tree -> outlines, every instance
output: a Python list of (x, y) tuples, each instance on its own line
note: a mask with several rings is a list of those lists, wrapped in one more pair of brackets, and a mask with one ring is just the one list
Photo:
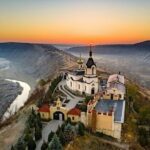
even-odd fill
[(16, 145), (16, 149), (19, 150), (25, 150), (25, 144), (23, 140), (21, 139), (23, 138), (19, 138), (19, 139)]
[(61, 129), (58, 136), (60, 141), (62, 145), (66, 145), (65, 144), (66, 141), (63, 133)]
[(41, 150), (47, 150), (48, 146), (48, 145), (44, 140), (43, 143), (41, 147)]
[(74, 136), (74, 134), (71, 124), (68, 123), (65, 127), (64, 131), (64, 135), (66, 142), (71, 142), (69, 141), (73, 140)]
[(43, 79), (40, 79), (38, 83), (40, 86), (44, 86), (46, 83), (47, 82)]
[(37, 115), (36, 117), (35, 126), (37, 126), (41, 129), (42, 129), (42, 125), (41, 118)]
[(35, 111), (32, 106), (32, 115), (35, 116), (36, 114), (35, 115)]
[(146, 125), (150, 125), (150, 105), (146, 105), (140, 108), (139, 117), (140, 124)]
[(31, 113), (28, 118), (27, 123), (31, 129), (32, 128), (35, 126), (35, 116)]
[(83, 123), (79, 122), (78, 123), (78, 133), (80, 136), (84, 136), (84, 134), (85, 128)]
[(42, 105), (42, 100), (40, 98), (38, 101), (37, 99), (36, 105), (37, 107), (41, 107)]
[(48, 142), (52, 142), (51, 141), (54, 135), (54, 133), (55, 132), (51, 131), (48, 136)]
[(58, 136), (61, 130), (61, 127), (59, 125), (58, 128), (56, 132), (57, 136)]
[(86, 96), (85, 98), (85, 102), (86, 104), (91, 100), (93, 99), (93, 96)]
[(24, 140), (26, 142), (28, 142), (30, 138), (30, 134), (29, 133), (25, 133)]
[(69, 116), (66, 121), (66, 124), (71, 124), (71, 118)]
[(53, 138), (49, 145), (48, 150), (62, 150), (62, 146), (56, 134), (54, 134)]
[(40, 139), (41, 139), (42, 135), (42, 133), (41, 129), (37, 126), (36, 125), (35, 132), (35, 139), (36, 141)]
[(36, 144), (32, 137), (33, 136), (30, 136), (27, 144), (28, 146), (28, 150), (35, 150), (36, 146)]
[(61, 130), (63, 133), (66, 125), (66, 123), (63, 123), (61, 126)]
[(141, 128), (139, 128), (139, 136), (138, 140), (141, 146), (147, 146), (148, 144), (148, 134), (146, 130), (147, 129)]
[(15, 150), (13, 145), (12, 144), (11, 150)]

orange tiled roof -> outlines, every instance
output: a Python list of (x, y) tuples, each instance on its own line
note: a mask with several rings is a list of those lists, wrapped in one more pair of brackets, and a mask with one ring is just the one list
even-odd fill
[(38, 112), (50, 112), (50, 108), (48, 104), (45, 104), (41, 106), (38, 110)]
[(80, 116), (81, 112), (78, 108), (74, 108), (70, 110), (69, 110), (68, 114), (71, 115), (75, 115)]

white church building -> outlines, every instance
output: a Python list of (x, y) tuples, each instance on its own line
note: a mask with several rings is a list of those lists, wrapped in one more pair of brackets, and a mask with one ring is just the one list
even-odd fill
[(120, 74), (114, 74), (109, 76), (107, 83), (107, 87), (105, 93), (104, 91), (103, 97), (104, 99), (119, 100), (124, 100), (124, 97), (126, 93), (125, 83), (125, 79), (124, 76), (119, 73)]
[(89, 57), (87, 61), (86, 65), (84, 65), (84, 62), (80, 55), (80, 59), (77, 61), (79, 68), (75, 70), (67, 73), (66, 78), (66, 84), (69, 89), (76, 92), (79, 92), (80, 94), (93, 95), (99, 91), (99, 80), (97, 76), (97, 70), (96, 65), (92, 57), (92, 52), (90, 47)]

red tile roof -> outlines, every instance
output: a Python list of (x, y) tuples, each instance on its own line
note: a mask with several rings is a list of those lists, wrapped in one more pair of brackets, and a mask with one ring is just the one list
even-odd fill
[(69, 110), (68, 114), (71, 115), (75, 115), (80, 116), (81, 112), (78, 108), (74, 108), (70, 110)]
[(41, 106), (38, 110), (38, 112), (50, 112), (50, 106), (47, 104), (45, 104)]

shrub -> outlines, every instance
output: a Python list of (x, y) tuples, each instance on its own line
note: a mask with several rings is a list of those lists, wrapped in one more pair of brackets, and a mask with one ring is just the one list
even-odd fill
[(93, 99), (93, 96), (86, 96), (85, 99), (86, 104), (91, 100)]
[(78, 124), (78, 135), (83, 136), (84, 136), (85, 131), (85, 127), (83, 123), (79, 122), (78, 122), (77, 126)]
[(19, 139), (16, 145), (16, 149), (19, 150), (25, 150), (26, 147), (24, 142), (21, 137), (20, 139), (19, 137)]
[(41, 86), (43, 86), (47, 83), (46, 82), (44, 79), (40, 79), (42, 80), (39, 80), (38, 84)]
[(62, 150), (63, 149), (61, 144), (56, 134), (54, 134), (53, 138), (49, 145), (48, 150)]
[(48, 145), (44, 140), (43, 143), (41, 147), (41, 150), (47, 150), (48, 146)]
[(28, 146), (28, 150), (35, 150), (36, 146), (36, 144), (32, 137), (33, 136), (30, 136), (27, 144)]
[(65, 126), (64, 131), (64, 135), (66, 142), (71, 142), (69, 141), (73, 140), (74, 136), (74, 133), (72, 127), (70, 123), (69, 123)]
[(139, 137), (138, 140), (141, 146), (147, 146), (148, 144), (148, 134), (146, 130), (147, 129), (141, 128), (139, 128), (138, 133), (139, 133)]
[(64, 135), (64, 133), (62, 131), (61, 129), (58, 136), (60, 141), (62, 145), (65, 145), (66, 141)]
[(54, 135), (54, 133), (55, 132), (51, 131), (48, 136), (48, 142), (52, 142), (51, 141)]
[(36, 125), (35, 132), (35, 139), (36, 141), (40, 140), (42, 136), (42, 132), (40, 128), (37, 126)]

